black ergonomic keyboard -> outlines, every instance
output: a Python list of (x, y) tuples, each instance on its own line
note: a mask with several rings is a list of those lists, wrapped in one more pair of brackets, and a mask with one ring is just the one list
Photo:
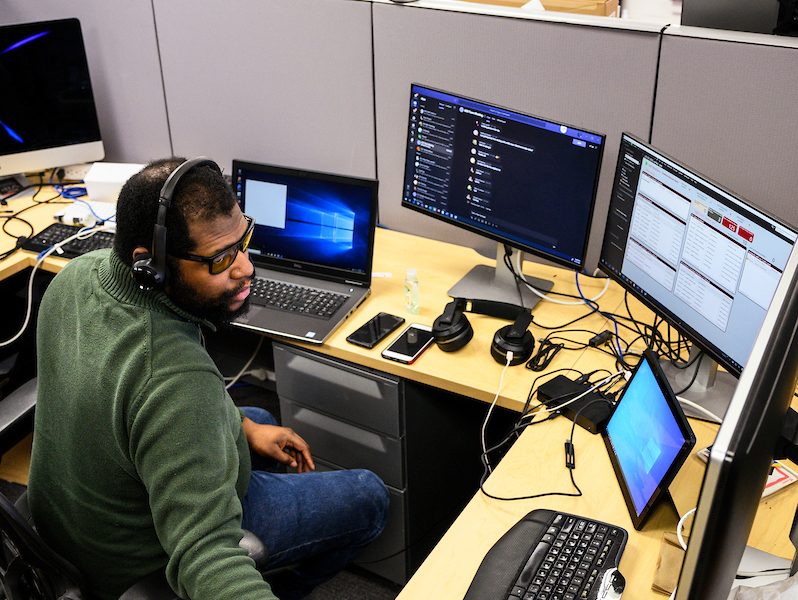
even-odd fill
[[(72, 240), (55, 251), (52, 255), (64, 258), (73, 258), (94, 250), (113, 247), (114, 233), (109, 231), (99, 231), (85, 238)], [(25, 240), (21, 247), (26, 250), (37, 252), (41, 252), (75, 234), (84, 227), (74, 226), (59, 223), (55, 223), (34, 236)]]
[(539, 509), (529, 513), (494, 544), (483, 560), (463, 600), (576, 600), (597, 598), (602, 578), (608, 570), (617, 567), (628, 538), (627, 532), (622, 528), (576, 515)]
[(347, 295), (260, 277), (255, 277), (252, 281), (250, 299), (253, 304), (264, 306), (286, 311), (314, 315), (328, 320), (344, 303), (348, 299)]

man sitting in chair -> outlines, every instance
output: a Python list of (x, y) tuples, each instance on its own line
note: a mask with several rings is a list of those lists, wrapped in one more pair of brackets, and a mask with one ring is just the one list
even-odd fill
[[(308, 444), (292, 430), (277, 426), (270, 414), (260, 409), (237, 409), (226, 392), (223, 377), (203, 347), (202, 326), (211, 329), (245, 311), (254, 268), (246, 253), (254, 222), (242, 213), (217, 164), (205, 159), (165, 159), (148, 165), (125, 184), (118, 199), (116, 236), (113, 250), (97, 251), (71, 261), (53, 280), (42, 299), (38, 320), (38, 394), (28, 497), (34, 521), (43, 538), (82, 572), (93, 597), (110, 600), (151, 572), (162, 570), (177, 595), (195, 600), (300, 599), (319, 583), (334, 575), (384, 529), (389, 497), (380, 478), (365, 470), (316, 473)], [(239, 543), (246, 528), (262, 540), (270, 557), (266, 568), (294, 565), (265, 582)], [(296, 470), (296, 474), (252, 470), (250, 451)]]

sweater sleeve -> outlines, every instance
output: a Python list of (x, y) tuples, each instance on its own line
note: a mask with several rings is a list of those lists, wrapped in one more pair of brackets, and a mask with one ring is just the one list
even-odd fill
[(197, 600), (228, 598), (243, 600), (262, 600), (276, 598), (248, 555), (238, 544), (243, 534), (241, 526), (241, 503), (235, 488), (246, 489), (241, 477), (248, 477), (248, 468), (243, 472), (238, 452), (246, 449), (240, 414), (226, 395), (218, 375), (209, 371), (182, 372), (161, 370), (157, 380), (151, 381), (145, 392), (131, 407), (128, 423), (131, 456), (148, 491), (154, 527), (168, 558), (166, 575), (170, 584), (180, 596)]

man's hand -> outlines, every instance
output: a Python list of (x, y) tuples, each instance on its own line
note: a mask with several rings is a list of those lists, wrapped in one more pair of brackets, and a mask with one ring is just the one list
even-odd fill
[(279, 426), (259, 424), (245, 417), (241, 423), (251, 449), (261, 456), (269, 457), (294, 469), (299, 473), (315, 470), (315, 466), (310, 451), (309, 444), (291, 429)]

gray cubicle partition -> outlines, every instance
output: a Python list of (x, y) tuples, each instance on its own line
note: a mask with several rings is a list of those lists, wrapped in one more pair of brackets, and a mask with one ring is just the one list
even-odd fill
[(759, 34), (744, 34), (687, 28), (668, 29), (663, 40), (658, 91), (652, 139), (654, 145), (793, 224), (798, 226), (798, 40)]
[(416, 82), (541, 116), (553, 118), (607, 134), (607, 146), (605, 150), (587, 264), (589, 269), (597, 263), (621, 132), (629, 131), (647, 139), (652, 109), (659, 38), (657, 27), (640, 31), (439, 10), (374, 3), (374, 40), (378, 173), (380, 181), (380, 217), (384, 226), (495, 252), (495, 243), (401, 207), (401, 191), (404, 165), (410, 82)]
[[(100, 126), (108, 162), (145, 162), (171, 153), (152, 8), (149, 2), (131, 2), (124, 0), (82, 0), (78, 2), (65, 2), (61, 0), (1, 0), (0, 5), (0, 24), (5, 24), (75, 17), (81, 21)], [(41, 85), (46, 87), (47, 73), (41, 73)], [(14, 93), (10, 89), (2, 93)]]
[(196, 2), (192, 0), (154, 0), (171, 133), (175, 152), (184, 155), (206, 154), (228, 167), (234, 158), (368, 177), (375, 177), (375, 166), (370, 3), (347, 0), (238, 0), (231, 2)]

